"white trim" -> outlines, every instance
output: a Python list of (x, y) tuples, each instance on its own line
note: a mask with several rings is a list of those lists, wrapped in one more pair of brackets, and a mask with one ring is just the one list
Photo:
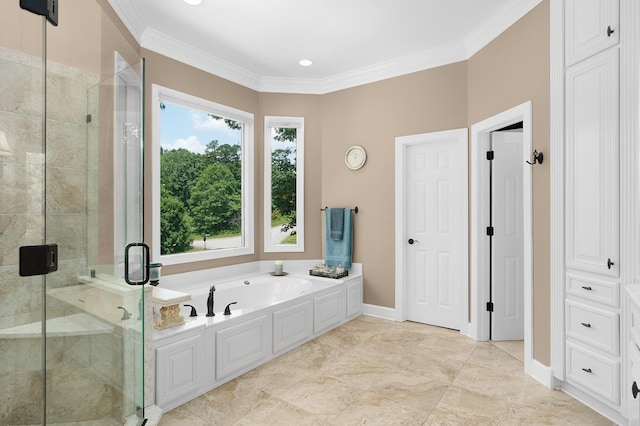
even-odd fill
[(564, 89), (564, 0), (552, 0), (550, 6), (550, 159), (551, 180), (550, 185), (550, 297), (550, 319), (552, 326), (550, 332), (550, 348), (551, 366), (554, 376), (560, 380), (564, 380), (564, 304), (565, 256), (564, 237), (565, 233), (564, 218), (564, 164), (565, 160), (564, 149)]
[(471, 232), (471, 272), (470, 276), (471, 290), (471, 320), (469, 326), (470, 336), (476, 340), (485, 341), (489, 339), (489, 323), (484, 304), (489, 300), (488, 287), (488, 261), (486, 257), (488, 243), (485, 233), (485, 228), (488, 221), (488, 208), (484, 208), (486, 201), (482, 195), (488, 187), (488, 180), (483, 172), (487, 168), (485, 152), (489, 149), (490, 132), (517, 122), (523, 121), (523, 216), (524, 238), (524, 262), (523, 266), (524, 282), (524, 354), (525, 372), (531, 373), (533, 355), (532, 344), (532, 273), (532, 166), (524, 167), (532, 152), (532, 102), (528, 101), (515, 107), (475, 124), (471, 128)]
[(375, 305), (367, 304), (363, 304), (363, 315), (384, 319), (394, 321), (403, 321), (398, 318), (396, 309)]
[[(404, 206), (406, 202), (405, 197), (406, 188), (404, 171), (405, 167), (406, 150), (411, 145), (423, 143), (426, 136), (430, 139), (449, 138), (460, 144), (463, 151), (463, 156), (468, 166), (468, 129), (463, 128), (416, 135), (396, 137), (395, 142), (395, 268), (395, 302), (396, 320), (401, 321), (407, 320), (406, 305), (406, 285), (404, 273), (406, 241), (406, 230)], [(461, 280), (459, 293), (460, 297), (460, 304), (458, 326), (460, 330), (466, 332), (466, 319), (469, 305), (468, 294), (468, 284), (467, 280)], [(461, 232), (461, 253), (468, 253), (468, 226), (464, 226)], [(465, 167), (465, 174), (462, 178), (463, 186), (461, 190), (462, 194), (468, 194), (468, 167)], [(463, 197), (461, 208), (463, 212), (467, 212), (464, 224), (468, 224), (468, 197)], [(461, 276), (468, 277), (468, 257), (464, 256), (467, 262), (463, 262)]]
[[(263, 235), (263, 246), (264, 252), (304, 252), (304, 237), (305, 233), (304, 214), (304, 123), (304, 117), (264, 116), (264, 152), (263, 223), (264, 230)], [(296, 244), (271, 244), (271, 196), (272, 182), (271, 131), (273, 127), (297, 128), (296, 146)]]
[[(254, 115), (250, 113), (190, 95), (152, 83), (152, 145), (152, 235), (151, 254), (152, 260), (168, 265), (253, 254), (255, 236), (254, 223), (255, 208), (254, 195), (255, 180), (254, 161)], [(243, 123), (242, 162), (243, 183), (242, 194), (242, 228), (244, 235), (244, 245), (237, 248), (202, 251), (198, 252), (167, 255), (161, 255), (160, 232), (160, 133), (159, 106), (162, 99), (189, 108), (215, 113), (226, 118)]]
[(470, 58), (488, 44), (494, 39), (538, 5), (543, 0), (518, 0), (508, 2), (498, 11), (483, 22), (465, 38), (465, 43), (467, 50), (467, 57)]
[(536, 360), (533, 360), (531, 364), (531, 368), (528, 374), (539, 382), (545, 386), (550, 389), (555, 389), (560, 385), (557, 381), (553, 376), (553, 372), (551, 367), (543, 365), (543, 364)]
[(461, 61), (467, 60), (539, 4), (542, 0), (510, 0), (498, 11), (460, 41), (436, 48), (418, 52), (388, 61), (320, 79), (292, 78), (273, 76), (262, 76), (250, 70), (238, 66), (169, 36), (158, 30), (146, 26), (135, 1), (107, 0), (142, 48), (148, 49), (257, 91), (264, 92), (312, 94), (324, 94), (432, 68)]

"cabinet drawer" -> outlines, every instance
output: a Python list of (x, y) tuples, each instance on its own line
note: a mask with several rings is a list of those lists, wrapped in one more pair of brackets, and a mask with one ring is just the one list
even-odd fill
[(571, 275), (567, 275), (567, 293), (573, 295), (581, 297), (617, 308), (620, 306), (620, 290), (619, 283), (615, 282), (608, 282), (599, 280), (589, 279)]
[(619, 313), (597, 308), (584, 304), (570, 300), (566, 301), (566, 318), (567, 336), (573, 338), (580, 340), (594, 347), (611, 353), (615, 355), (619, 354)]
[(581, 386), (590, 393), (600, 396), (608, 401), (617, 405), (620, 400), (620, 363), (616, 360), (601, 356), (581, 346), (569, 342), (567, 345), (567, 381), (572, 382)]

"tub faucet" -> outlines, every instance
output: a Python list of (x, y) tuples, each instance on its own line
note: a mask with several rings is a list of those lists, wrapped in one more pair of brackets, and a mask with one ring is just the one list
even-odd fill
[(211, 286), (210, 289), (207, 301), (207, 312), (206, 316), (209, 317), (215, 316), (214, 309), (214, 298), (215, 286)]
[(237, 302), (232, 302), (227, 305), (224, 311), (224, 315), (231, 315), (230, 306), (234, 304), (237, 304)]

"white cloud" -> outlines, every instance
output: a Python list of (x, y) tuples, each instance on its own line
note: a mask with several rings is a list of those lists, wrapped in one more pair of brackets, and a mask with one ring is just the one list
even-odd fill
[(215, 130), (224, 131), (228, 128), (224, 120), (216, 120), (207, 114), (200, 112), (191, 110), (190, 113), (191, 119), (193, 123), (194, 128), (200, 130), (204, 129), (211, 130)]
[(163, 148), (169, 150), (178, 149), (183, 148), (195, 153), (204, 154), (205, 146), (200, 142), (196, 136), (190, 136), (185, 139), (176, 139), (173, 143), (169, 144), (163, 144)]

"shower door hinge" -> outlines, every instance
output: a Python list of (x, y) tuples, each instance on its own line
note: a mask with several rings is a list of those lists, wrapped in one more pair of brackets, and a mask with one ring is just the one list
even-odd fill
[(494, 151), (492, 150), (486, 152), (486, 159), (490, 161), (493, 160), (494, 160)]
[(45, 16), (46, 18), (52, 25), (57, 26), (58, 24), (58, 0), (20, 0), (20, 7), (26, 10), (38, 15)]
[(494, 310), (494, 306), (492, 302), (487, 302), (486, 306), (486, 310), (489, 312), (493, 312)]
[(23, 246), (19, 247), (19, 275), (24, 277), (25, 276), (44, 275), (57, 270), (58, 268), (58, 245), (54, 243), (50, 244), (27, 246)]

